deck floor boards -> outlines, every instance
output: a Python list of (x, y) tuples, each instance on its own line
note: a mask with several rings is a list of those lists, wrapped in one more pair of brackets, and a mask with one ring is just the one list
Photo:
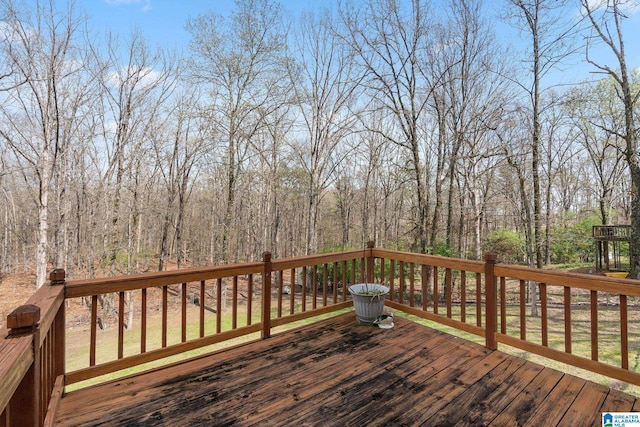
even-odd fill
[(246, 344), (205, 357), (70, 393), (63, 397), (56, 418), (56, 426), (180, 425), (235, 426), (294, 425), (298, 426), (469, 425), (600, 425), (602, 411), (627, 411), (640, 408), (640, 402), (636, 397), (463, 340), (401, 318), (391, 330), (356, 325), (353, 312), (276, 335), (270, 339)]

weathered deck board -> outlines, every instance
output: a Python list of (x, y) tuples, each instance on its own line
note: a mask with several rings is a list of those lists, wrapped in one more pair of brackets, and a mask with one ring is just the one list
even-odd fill
[(601, 411), (627, 411), (640, 406), (636, 397), (558, 372), (518, 358), (439, 332), (404, 319), (397, 319), (395, 328), (388, 330), (356, 325), (351, 313), (278, 335), (267, 340), (246, 344), (206, 357), (113, 382), (70, 393), (62, 399), (56, 419), (57, 425), (261, 425), (426, 425), (556, 425), (569, 422), (573, 425), (600, 425)]
[(492, 422), (496, 425), (524, 425), (524, 422), (531, 417), (536, 408), (538, 408), (545, 399), (563, 377), (563, 373), (547, 368), (543, 368), (538, 374), (522, 391), (518, 398), (513, 400)]

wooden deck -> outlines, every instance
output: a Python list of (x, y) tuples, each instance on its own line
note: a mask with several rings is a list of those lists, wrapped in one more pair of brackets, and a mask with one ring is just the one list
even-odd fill
[(404, 319), (396, 319), (395, 328), (388, 330), (356, 325), (354, 314), (350, 313), (275, 336), (267, 340), (247, 344), (207, 357), (114, 382), (70, 393), (63, 398), (56, 417), (56, 425), (217, 425), (260, 425), (385, 426), (490, 425), (561, 425), (600, 426), (602, 411), (640, 411), (640, 403), (636, 397), (547, 368), (434, 330)]

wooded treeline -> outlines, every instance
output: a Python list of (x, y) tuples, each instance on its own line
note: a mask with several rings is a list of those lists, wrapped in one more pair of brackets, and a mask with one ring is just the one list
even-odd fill
[[(180, 266), (258, 259), (264, 250), (279, 258), (333, 249), (364, 247), (368, 239), (383, 247), (480, 258), (492, 233), (516, 232), (523, 240), (521, 252), (507, 254), (512, 261), (540, 265), (552, 261), (555, 232), (585, 221), (612, 224), (640, 221), (639, 172), (637, 164), (638, 74), (626, 65), (623, 39), (624, 1), (609, 1), (606, 9), (589, 10), (590, 5), (552, 0), (509, 0), (500, 5), (502, 19), (522, 34), (520, 48), (496, 37), (490, 7), (481, 0), (344, 2), (293, 17), (271, 0), (238, 0), (230, 17), (207, 12), (184, 23), (192, 37), (188, 51), (179, 53), (150, 45), (141, 33), (99, 35), (91, 30), (91, 22), (72, 2), (0, 0), (0, 98), (0, 199), (0, 273), (36, 266), (39, 285), (53, 266), (67, 269), (69, 277), (127, 273), (167, 268), (168, 260)], [(555, 87), (558, 69), (577, 58), (603, 75), (597, 82)], [(604, 41), (619, 62), (599, 63), (585, 53), (593, 43)]]

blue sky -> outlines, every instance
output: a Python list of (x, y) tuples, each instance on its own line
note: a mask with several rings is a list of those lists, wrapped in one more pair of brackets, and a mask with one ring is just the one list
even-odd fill
[[(128, 34), (133, 27), (138, 27), (152, 44), (182, 48), (186, 48), (190, 36), (184, 29), (184, 24), (188, 18), (212, 11), (226, 15), (234, 8), (234, 0), (86, 0), (77, 3), (80, 9), (84, 8), (89, 15), (90, 25), (97, 31), (105, 31), (110, 28), (124, 35)], [(327, 4), (327, 0), (285, 0), (280, 2), (285, 9), (294, 13)]]
[[(139, 28), (151, 44), (186, 49), (190, 35), (183, 29), (187, 18), (212, 11), (227, 15), (234, 7), (234, 0), (80, 0), (76, 4), (80, 10), (85, 9), (89, 16), (89, 26), (100, 35), (110, 29), (126, 37), (134, 26)], [(628, 64), (630, 68), (640, 67), (640, 6), (631, 13), (625, 25), (625, 39)], [(584, 56), (582, 55), (574, 59), (575, 65), (553, 76), (554, 81), (561, 74), (563, 80), (573, 81), (588, 78), (599, 78), (592, 72), (594, 68), (584, 62)], [(284, 8), (294, 14), (328, 4), (337, 4), (337, 0), (279, 0)], [(517, 37), (514, 37), (514, 30), (503, 24), (496, 22), (499, 38), (518, 44)], [(612, 57), (607, 48), (601, 47), (593, 51), (615, 67)], [(486, 3), (495, 7), (503, 2), (494, 0)]]

